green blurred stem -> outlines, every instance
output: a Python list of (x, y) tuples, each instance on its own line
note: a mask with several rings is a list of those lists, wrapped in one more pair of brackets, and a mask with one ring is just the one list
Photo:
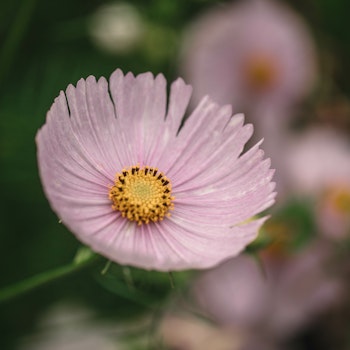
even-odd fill
[(9, 71), (10, 68), (17, 50), (22, 40), (24, 34), (28, 25), (30, 18), (34, 10), (37, 0), (23, 0), (18, 10), (17, 15), (14, 20), (7, 36), (4, 41), (0, 54), (0, 81), (4, 78), (5, 74)]
[(29, 278), (10, 286), (0, 289), (0, 303), (5, 302), (11, 299), (19, 296), (51, 282), (67, 276), (76, 272), (89, 265), (97, 256), (88, 249), (89, 248), (84, 247), (79, 249), (74, 259), (73, 263), (48, 271), (39, 274), (35, 276)]

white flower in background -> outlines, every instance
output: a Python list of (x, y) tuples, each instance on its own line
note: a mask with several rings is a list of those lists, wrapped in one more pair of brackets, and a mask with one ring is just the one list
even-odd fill
[(102, 49), (114, 54), (128, 53), (134, 49), (141, 41), (144, 31), (144, 26), (141, 16), (137, 10), (137, 8), (127, 3), (112, 3), (108, 4), (105, 4), (98, 9), (92, 18), (89, 27), (91, 36), (95, 44)]

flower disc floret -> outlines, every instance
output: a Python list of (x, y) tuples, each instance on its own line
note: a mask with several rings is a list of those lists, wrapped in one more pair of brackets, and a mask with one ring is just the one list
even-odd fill
[(161, 221), (166, 216), (170, 216), (169, 210), (172, 210), (174, 206), (173, 202), (174, 198), (171, 194), (171, 184), (167, 177), (156, 168), (146, 166), (142, 168), (138, 166), (134, 166), (128, 169), (124, 169), (116, 175), (115, 183), (111, 188), (109, 192), (109, 197), (113, 204), (112, 206), (113, 210), (120, 211), (122, 215), (131, 221), (135, 221), (139, 224)]
[(345, 190), (336, 194), (334, 201), (335, 206), (339, 211), (340, 212), (346, 214), (350, 214), (350, 189), (347, 191)]
[(274, 62), (272, 58), (260, 56), (258, 54), (250, 58), (247, 62), (245, 68), (247, 79), (248, 87), (255, 91), (260, 92), (264, 90), (268, 90), (274, 87), (278, 81), (279, 77), (279, 73), (277, 67), (278, 65)]

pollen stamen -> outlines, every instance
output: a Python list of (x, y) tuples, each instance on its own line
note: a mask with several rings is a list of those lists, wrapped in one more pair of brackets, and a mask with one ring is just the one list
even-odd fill
[(121, 173), (117, 173), (115, 177), (115, 184), (110, 188), (109, 195), (109, 199), (113, 202), (112, 209), (121, 212), (122, 216), (132, 221), (136, 221), (140, 225), (147, 223), (161, 221), (166, 216), (170, 216), (169, 210), (174, 208), (173, 200), (175, 199), (171, 194), (171, 184), (169, 180), (163, 173), (159, 173), (157, 168), (146, 166), (141, 168), (138, 166), (133, 166), (127, 169), (123, 169)]

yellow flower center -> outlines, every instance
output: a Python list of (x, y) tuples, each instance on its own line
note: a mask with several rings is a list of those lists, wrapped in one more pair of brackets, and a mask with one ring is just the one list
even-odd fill
[(158, 169), (147, 166), (141, 168), (138, 166), (133, 166), (128, 169), (123, 169), (121, 173), (117, 173), (115, 180), (115, 184), (110, 188), (109, 195), (109, 199), (113, 202), (112, 206), (113, 210), (120, 211), (123, 216), (131, 221), (135, 221), (139, 224), (161, 221), (166, 216), (170, 216), (169, 210), (172, 210), (174, 206), (173, 201), (175, 199), (171, 194), (171, 183), (164, 174), (158, 171)]
[(339, 210), (340, 211), (344, 213), (350, 213), (350, 192), (342, 192), (344, 193), (339, 193), (335, 200), (336, 205)]
[(335, 187), (330, 189), (326, 193), (325, 200), (330, 202), (329, 203), (331, 204), (335, 211), (336, 211), (340, 214), (345, 215), (349, 215), (350, 213), (350, 187), (345, 185), (339, 185)]
[(258, 55), (253, 57), (246, 62), (246, 70), (247, 82), (250, 88), (260, 91), (262, 90), (266, 90), (272, 87), (276, 82), (278, 77), (278, 73), (273, 61), (267, 57), (265, 57), (262, 55)]

